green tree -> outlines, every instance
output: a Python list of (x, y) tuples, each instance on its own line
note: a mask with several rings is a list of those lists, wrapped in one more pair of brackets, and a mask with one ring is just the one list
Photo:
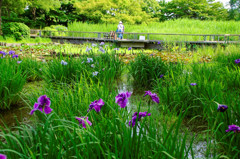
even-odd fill
[[(155, 19), (150, 17), (152, 16), (146, 12), (147, 3), (146, 3), (142, 0), (83, 0), (75, 3), (76, 11), (76, 13), (84, 17), (85, 21), (87, 20), (92, 21), (96, 23), (98, 22), (117, 23), (121, 20), (128, 23), (132, 24), (147, 23), (148, 21), (155, 20)], [(145, 7), (145, 10), (142, 8)]]
[(209, 6), (207, 12), (210, 20), (211, 19), (222, 20), (226, 20), (228, 16), (228, 12), (226, 8), (225, 9), (223, 3), (219, 2), (215, 2), (213, 3), (209, 3)]
[(173, 0), (170, 2), (168, 2), (162, 10), (162, 16), (166, 16), (167, 19), (188, 18), (199, 19), (201, 20), (212, 19), (226, 19), (227, 14), (227, 10), (223, 7), (223, 4), (219, 2), (215, 2), (212, 0)]
[(240, 20), (240, 0), (231, 0), (229, 2), (231, 10), (230, 8), (229, 12), (229, 19)]
[(6, 16), (10, 16), (11, 11), (12, 12), (19, 13), (23, 13), (24, 11), (25, 6), (26, 8), (26, 0), (0, 0), (0, 34), (2, 34), (2, 13), (8, 15)]
[(61, 4), (62, 1), (60, 0), (28, 0), (28, 5), (31, 10), (33, 17), (34, 20), (36, 20), (36, 11), (37, 9), (41, 9), (47, 12), (48, 12), (52, 9), (53, 10), (57, 8), (60, 8)]
[(47, 26), (52, 25), (57, 23), (58, 24), (64, 24), (66, 27), (68, 23), (75, 21), (81, 21), (82, 19), (83, 18), (75, 13), (76, 9), (73, 5), (75, 4), (69, 1), (68, 3), (62, 3), (60, 8), (58, 8), (54, 10), (50, 10), (50, 12), (46, 13), (44, 18), (46, 22)]

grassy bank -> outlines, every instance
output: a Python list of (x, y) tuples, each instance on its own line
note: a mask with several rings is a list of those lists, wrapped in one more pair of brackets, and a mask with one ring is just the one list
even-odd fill
[[(125, 24), (125, 32), (142, 33), (160, 33), (183, 34), (240, 34), (239, 29), (240, 22), (232, 21), (205, 21), (185, 19), (180, 19), (176, 20), (172, 20), (163, 22), (153, 23), (138, 25), (131, 25)], [(114, 24), (91, 24), (79, 22), (74, 22), (68, 25), (68, 31), (80, 31), (85, 32), (83, 31), (92, 32), (105, 32), (116, 31), (118, 25)], [(166, 36), (154, 35), (150, 35), (149, 39), (153, 40), (174, 41), (203, 41), (205, 37), (179, 36), (171, 35)], [(124, 34), (124, 39), (137, 38), (133, 35), (130, 35)], [(231, 37), (230, 40), (234, 41), (238, 40), (238, 36), (237, 38)], [(219, 37), (220, 41), (224, 39), (224, 37)], [(69, 36), (74, 36), (73, 34)], [(147, 34), (142, 34), (145, 35)], [(87, 35), (90, 36), (92, 35)]]
[[(171, 20), (159, 23), (153, 23), (142, 25), (132, 25), (124, 24), (125, 28), (125, 32), (144, 33), (169, 33), (190, 34), (240, 34), (239, 28), (240, 22), (234, 21), (203, 21), (197, 20), (183, 19), (179, 19), (177, 20)], [(96, 31), (101, 31), (105, 32), (116, 31), (118, 25), (114, 24), (91, 24), (79, 22), (76, 22), (68, 24), (68, 30), (71, 31), (87, 31), (91, 32)]]
[(0, 42), (11, 43), (19, 43), (23, 44), (30, 43), (50, 43), (51, 41), (51, 39), (47, 38), (39, 38), (41, 37), (33, 38), (27, 38), (22, 40), (18, 40), (18, 41), (13, 38), (9, 37), (6, 37), (0, 36)]

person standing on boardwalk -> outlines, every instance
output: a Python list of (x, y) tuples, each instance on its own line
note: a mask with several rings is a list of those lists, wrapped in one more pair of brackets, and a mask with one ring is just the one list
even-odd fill
[(118, 36), (119, 39), (123, 39), (124, 25), (123, 26), (122, 21), (120, 21), (117, 28)]

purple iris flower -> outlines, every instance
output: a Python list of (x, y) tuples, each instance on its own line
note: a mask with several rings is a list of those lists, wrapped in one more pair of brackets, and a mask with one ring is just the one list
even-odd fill
[(93, 71), (93, 77), (98, 75), (99, 72), (95, 71), (94, 73)]
[(240, 59), (236, 59), (235, 62), (236, 64), (240, 63)]
[(198, 84), (195, 83), (191, 83), (190, 85), (194, 86)]
[(18, 65), (19, 64), (23, 61), (17, 61)]
[(114, 103), (117, 103), (121, 108), (125, 108), (127, 104), (128, 100), (128, 99), (131, 95), (131, 93), (129, 92), (122, 92), (124, 93), (119, 93), (115, 98), (116, 102)]
[(9, 51), (9, 55), (15, 54), (15, 51), (11, 50)]
[(92, 123), (88, 120), (88, 117), (77, 117), (75, 118), (79, 121), (79, 125), (80, 125), (84, 126), (82, 127), (86, 129), (86, 121), (91, 127)]
[(218, 106), (217, 110), (221, 112), (223, 112), (227, 110), (228, 108), (228, 106), (226, 105), (218, 104)]
[(131, 47), (129, 47), (128, 50), (129, 51), (133, 48)]
[(105, 50), (101, 47), (100, 46), (99, 51), (102, 51), (100, 52), (105, 53)]
[(7, 156), (3, 154), (0, 154), (0, 159), (7, 159)]
[(16, 54), (15, 56), (15, 54), (11, 57), (14, 58), (18, 58), (20, 56)]
[(61, 63), (63, 65), (67, 65), (68, 63), (66, 61), (62, 60)]
[(236, 125), (229, 125), (227, 130), (225, 131), (227, 132), (231, 131), (240, 133), (240, 127)]
[(132, 117), (132, 118), (129, 122), (129, 126), (130, 126), (134, 127), (136, 123), (137, 118), (138, 116), (138, 121), (142, 120), (140, 119), (147, 116), (149, 116), (151, 115), (151, 113), (143, 112), (139, 112), (139, 115), (138, 112), (135, 112)]
[(96, 112), (100, 112), (101, 109), (104, 104), (105, 104), (102, 99), (98, 99), (100, 100), (96, 100), (89, 105), (89, 109), (88, 112), (92, 110), (93, 109), (95, 109)]
[(114, 48), (114, 52), (115, 51), (119, 50), (119, 48)]
[(100, 45), (104, 45), (104, 42), (101, 42)]
[(92, 50), (91, 46), (89, 49), (87, 45), (86, 52), (88, 52)]
[(31, 115), (37, 110), (41, 111), (42, 113), (44, 109), (45, 114), (48, 114), (52, 112), (52, 109), (50, 107), (51, 103), (50, 98), (49, 98), (45, 95), (42, 96), (41, 95), (38, 99), (38, 103), (36, 103), (34, 104), (34, 108), (31, 110), (30, 115)]
[(162, 43), (160, 42), (159, 40), (157, 43), (158, 45)]
[(0, 54), (2, 54), (2, 57), (0, 58), (5, 58), (6, 54), (4, 51), (0, 51)]
[(87, 58), (87, 63), (93, 62), (93, 59), (91, 58)]
[(0, 51), (0, 54), (5, 55), (7, 54), (3, 51)]
[(159, 77), (159, 78), (163, 78), (164, 76), (162, 73)]
[(145, 93), (144, 98), (147, 94), (148, 95), (151, 97), (153, 101), (159, 104), (159, 96), (158, 98), (157, 94), (153, 93), (150, 91), (145, 91)]

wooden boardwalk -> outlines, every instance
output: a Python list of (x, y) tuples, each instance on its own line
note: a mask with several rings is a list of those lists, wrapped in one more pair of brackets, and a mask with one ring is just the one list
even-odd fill
[(53, 39), (53, 40), (62, 42), (66, 41), (71, 43), (75, 43), (89, 42), (109, 42), (116, 43), (122, 47), (140, 47), (142, 48), (146, 46), (146, 44), (153, 44), (176, 43), (195, 44), (198, 45), (206, 45), (229, 44), (240, 44), (240, 34), (179, 34), (157, 33), (130, 33), (126, 32), (122, 35), (124, 39), (120, 40), (115, 37), (112, 33), (108, 32), (87, 32), (65, 31), (55, 31), (31, 30), (31, 37), (44, 37)]

